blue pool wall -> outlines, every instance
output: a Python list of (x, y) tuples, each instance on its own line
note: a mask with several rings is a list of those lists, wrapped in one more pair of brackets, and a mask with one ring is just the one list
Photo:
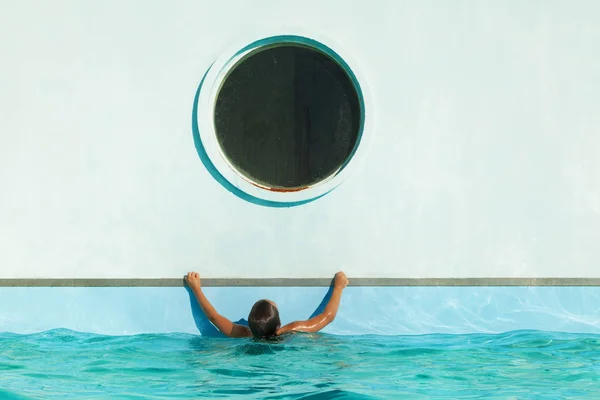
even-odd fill
[[(509, 331), (534, 329), (538, 330), (600, 334), (600, 287), (348, 287), (344, 293), (337, 318), (323, 332), (344, 335), (415, 335), (437, 333), (465, 334), (470, 333), (497, 333)], [(186, 289), (174, 287), (103, 288), (75, 287), (45, 288), (0, 287), (0, 332), (32, 333), (57, 328), (65, 328), (79, 331), (115, 335), (150, 333), (179, 332), (214, 336), (216, 331), (205, 318)], [(253, 302), (262, 298), (273, 299), (279, 306), (283, 323), (299, 319), (307, 319), (322, 307), (329, 289), (322, 287), (274, 287), (230, 288), (209, 287), (204, 290), (219, 312), (231, 319), (243, 323)]]

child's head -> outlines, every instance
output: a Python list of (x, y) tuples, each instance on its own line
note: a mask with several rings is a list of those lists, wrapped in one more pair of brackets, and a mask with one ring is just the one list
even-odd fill
[(275, 304), (268, 300), (260, 300), (255, 303), (250, 312), (248, 319), (248, 325), (254, 337), (259, 338), (266, 338), (275, 336), (277, 331), (280, 327), (280, 321), (279, 312)]

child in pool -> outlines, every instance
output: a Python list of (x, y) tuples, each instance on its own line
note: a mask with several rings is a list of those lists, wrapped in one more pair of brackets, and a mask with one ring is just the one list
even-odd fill
[(217, 312), (202, 292), (200, 278), (198, 272), (189, 272), (185, 279), (187, 285), (193, 292), (201, 308), (211, 322), (224, 334), (229, 337), (236, 338), (252, 337), (262, 339), (271, 338), (292, 332), (317, 332), (333, 321), (337, 313), (343, 289), (347, 286), (348, 280), (343, 272), (339, 272), (335, 275), (333, 293), (323, 312), (308, 320), (293, 322), (281, 327), (279, 312), (275, 303), (269, 300), (260, 300), (255, 303), (250, 312), (248, 319), (248, 327), (234, 323)]

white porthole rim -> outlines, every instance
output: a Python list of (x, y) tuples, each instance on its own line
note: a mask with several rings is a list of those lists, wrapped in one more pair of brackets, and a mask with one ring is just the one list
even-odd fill
[[(288, 203), (305, 202), (321, 197), (334, 189), (342, 183), (356, 167), (364, 156), (367, 142), (371, 134), (370, 99), (363, 75), (352, 57), (339, 46), (329, 39), (318, 35), (295, 31), (291, 33), (288, 28), (286, 34), (264, 33), (249, 44), (245, 43), (234, 47), (216, 60), (207, 72), (204, 82), (200, 90), (197, 107), (199, 135), (207, 154), (214, 166), (224, 178), (241, 191), (258, 199), (280, 203)], [(233, 166), (224, 153), (218, 141), (214, 121), (214, 113), (217, 97), (221, 87), (231, 72), (244, 58), (260, 49), (287, 44), (293, 44), (303, 46), (317, 50), (329, 57), (341, 67), (349, 78), (358, 97), (360, 119), (357, 139), (353, 149), (342, 165), (326, 178), (305, 188), (271, 189), (263, 184), (256, 182)]]

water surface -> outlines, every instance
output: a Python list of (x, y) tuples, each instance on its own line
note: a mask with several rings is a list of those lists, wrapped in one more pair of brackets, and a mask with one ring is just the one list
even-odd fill
[(0, 399), (66, 399), (121, 398), (144, 399), (204, 397), (208, 398), (315, 399), (460, 398), (600, 398), (600, 335), (520, 331), (494, 335), (361, 336), (296, 335), (272, 344), (258, 343), (248, 340), (216, 339), (184, 334), (154, 334), (130, 336), (104, 336), (59, 329), (30, 335), (0, 333)]

